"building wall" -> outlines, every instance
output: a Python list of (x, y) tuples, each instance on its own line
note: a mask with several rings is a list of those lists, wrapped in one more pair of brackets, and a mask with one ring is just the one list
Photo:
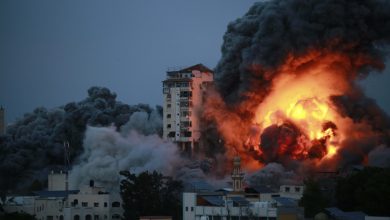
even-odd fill
[(259, 198), (260, 196), (260, 201), (265, 202), (269, 201), (273, 201), (273, 196), (279, 196), (279, 194), (277, 193), (260, 193)]
[(35, 201), (35, 211), (36, 219), (39, 220), (58, 220), (62, 218), (63, 220), (63, 210), (65, 205), (64, 202), (63, 198), (57, 197), (58, 198), (53, 197), (55, 198), (37, 198)]
[[(176, 142), (181, 150), (190, 154), (199, 147), (200, 141), (200, 124), (199, 119), (200, 111), (203, 105), (204, 95), (204, 91), (206, 90), (208, 83), (213, 82), (213, 74), (210, 72), (202, 72), (198, 70), (193, 70), (190, 72), (167, 72), (167, 78), (163, 83), (163, 113), (163, 138)], [(188, 97), (183, 96), (189, 93)]]
[(183, 193), (183, 220), (195, 220), (195, 209), (194, 211), (196, 204), (196, 193)]
[[(266, 202), (254, 202), (249, 206), (239, 207), (233, 206), (231, 202), (225, 200), (225, 205), (221, 206), (212, 206), (198, 205), (196, 201), (197, 193), (189, 193), (185, 192), (183, 195), (183, 220), (202, 220), (206, 219), (211, 220), (215, 219), (226, 220), (231, 219), (231, 217), (241, 217), (250, 216), (265, 217), (269, 217), (269, 219), (275, 219), (277, 215), (276, 212), (276, 208), (271, 206), (271, 204)], [(225, 197), (226, 199), (230, 197)]]
[[(82, 190), (79, 194), (75, 194), (69, 195), (68, 201), (69, 203), (68, 207), (65, 210), (65, 219), (74, 219), (77, 214), (81, 219), (86, 219), (88, 215), (91, 216), (91, 219), (100, 219), (105, 220), (118, 219), (122, 216), (123, 212), (121, 200), (119, 194), (100, 194), (97, 192), (92, 193), (93, 191)], [(90, 187), (88, 188), (92, 189), (95, 187)]]
[(55, 173), (52, 171), (48, 176), (48, 191), (63, 191), (67, 190), (66, 187), (67, 177), (66, 173), (61, 172), (59, 173)]
[(304, 190), (304, 186), (302, 185), (284, 185), (280, 186), (280, 195), (281, 197), (285, 197), (299, 200), (303, 195)]
[(123, 214), (122, 201), (119, 194), (115, 193), (102, 193), (103, 188), (97, 187), (89, 187), (89, 186), (81, 189), (78, 194), (69, 194), (68, 198), (64, 197), (54, 197), (22, 196), (16, 197), (12, 200), (8, 199), (6, 203), (3, 206), (6, 212), (25, 212), (32, 215), (35, 215), (37, 220), (89, 220), (87, 219), (95, 220), (113, 220), (120, 219)]

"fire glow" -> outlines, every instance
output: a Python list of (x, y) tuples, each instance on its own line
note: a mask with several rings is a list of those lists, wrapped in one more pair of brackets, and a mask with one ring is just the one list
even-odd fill
[(262, 1), (257, 3), (241, 18), (230, 23), (224, 37), (221, 59), (215, 69), (215, 91), (209, 92), (203, 112), (204, 121), (209, 125), (203, 134), (213, 148), (211, 153), (224, 153), (228, 160), (239, 154), (246, 170), (257, 170), (266, 164), (275, 162), (292, 171), (297, 171), (302, 174), (311, 173), (317, 170), (341, 170), (352, 165), (366, 165), (386, 166), (387, 157), (380, 153), (390, 151), (390, 118), (372, 98), (367, 97), (358, 82), (372, 73), (384, 70), (386, 57), (389, 53), (388, 46), (390, 42), (389, 15), (390, 5), (385, 1), (360, 1), (356, 0), (322, 1)]
[[(243, 159), (247, 170), (255, 170), (270, 162), (281, 162), (289, 160), (302, 161), (309, 160), (319, 166), (330, 161), (338, 155), (338, 150), (342, 148), (341, 144), (349, 134), (354, 123), (348, 118), (340, 116), (339, 112), (330, 99), (330, 97), (343, 95), (349, 91), (356, 73), (356, 61), (340, 53), (331, 53), (315, 51), (300, 57), (291, 57), (279, 68), (273, 74), (278, 76), (272, 78), (270, 92), (263, 98), (255, 92), (248, 95), (249, 99), (242, 102), (238, 108), (231, 109), (221, 106), (221, 100), (215, 104), (217, 99), (209, 99), (207, 113), (216, 118), (218, 128), (228, 148), (228, 155), (232, 156), (238, 153)], [(249, 110), (251, 117), (245, 120), (241, 115), (247, 115)], [(360, 58), (359, 62), (364, 62), (364, 58)], [(262, 69), (255, 66), (254, 70)]]

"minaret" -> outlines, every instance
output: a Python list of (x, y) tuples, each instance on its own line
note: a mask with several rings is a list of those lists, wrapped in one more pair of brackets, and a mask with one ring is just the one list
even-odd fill
[(4, 135), (5, 133), (5, 111), (3, 107), (1, 105), (0, 108), (0, 135)]
[(233, 159), (233, 171), (231, 177), (233, 181), (233, 192), (243, 192), (243, 181), (244, 175), (241, 171), (241, 160), (239, 156), (235, 156)]

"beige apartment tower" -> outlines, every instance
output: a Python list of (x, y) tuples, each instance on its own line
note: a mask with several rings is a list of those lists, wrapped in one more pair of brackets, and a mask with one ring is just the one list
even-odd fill
[(198, 149), (201, 142), (200, 125), (200, 114), (203, 104), (205, 91), (213, 83), (213, 71), (201, 64), (199, 64), (186, 68), (178, 68), (174, 70), (167, 70), (167, 79), (163, 81), (163, 94), (164, 98), (163, 107), (163, 137), (176, 143), (183, 153), (191, 155)]
[(5, 133), (5, 111), (3, 107), (1, 105), (0, 108), (0, 135), (6, 134)]

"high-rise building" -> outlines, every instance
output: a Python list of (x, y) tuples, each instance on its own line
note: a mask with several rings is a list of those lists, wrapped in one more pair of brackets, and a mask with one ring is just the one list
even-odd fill
[(1, 105), (0, 108), (0, 135), (3, 135), (5, 132), (5, 111), (3, 107)]
[(163, 82), (163, 94), (164, 98), (163, 109), (163, 137), (176, 143), (182, 151), (190, 155), (199, 148), (201, 135), (200, 134), (200, 122), (199, 117), (203, 104), (205, 91), (213, 83), (213, 71), (201, 64), (198, 64), (190, 67), (167, 71), (167, 78)]

